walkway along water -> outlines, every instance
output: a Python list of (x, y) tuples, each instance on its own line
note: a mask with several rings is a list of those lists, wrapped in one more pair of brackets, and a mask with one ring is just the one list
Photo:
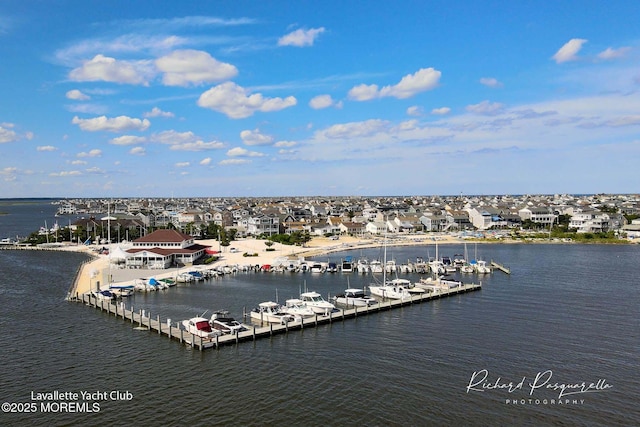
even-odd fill
[(384, 301), (370, 307), (357, 307), (337, 310), (326, 315), (317, 315), (313, 318), (303, 319), (281, 325), (273, 324), (263, 327), (253, 325), (251, 329), (231, 335), (222, 335), (209, 339), (196, 336), (182, 329), (179, 324), (173, 324), (171, 319), (161, 320), (160, 315), (156, 315), (154, 320), (151, 314), (139, 309), (137, 313), (132, 305), (128, 309), (123, 302), (99, 300), (89, 294), (76, 294), (67, 298), (68, 301), (80, 302), (131, 322), (132, 327), (141, 327), (184, 343), (200, 350), (238, 343), (242, 341), (254, 341), (260, 338), (266, 338), (274, 335), (316, 326), (397, 308), (412, 304), (429, 301), (463, 293), (480, 290), (483, 285), (479, 284), (465, 284), (452, 288), (415, 295), (408, 299)]

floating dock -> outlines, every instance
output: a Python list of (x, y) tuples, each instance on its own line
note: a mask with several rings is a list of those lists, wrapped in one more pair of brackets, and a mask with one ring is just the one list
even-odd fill
[(326, 315), (320, 315), (280, 325), (272, 323), (261, 327), (250, 325), (248, 330), (233, 334), (216, 336), (211, 339), (203, 338), (190, 333), (183, 329), (179, 323), (174, 325), (170, 318), (163, 321), (157, 313), (154, 318), (150, 313), (140, 309), (137, 313), (132, 305), (128, 309), (123, 301), (109, 301), (96, 299), (93, 295), (87, 294), (76, 295), (67, 299), (71, 301), (79, 302), (131, 322), (132, 328), (144, 328), (161, 336), (166, 336), (192, 347), (201, 350), (248, 341), (254, 341), (261, 338), (267, 338), (275, 335), (345, 320), (410, 305), (479, 290), (483, 288), (481, 284), (465, 284), (447, 289), (439, 289), (434, 292), (429, 292), (415, 295), (408, 299), (382, 301), (378, 304), (366, 307), (340, 308)]
[(504, 266), (492, 260), (490, 263), (491, 267), (495, 269), (497, 269), (507, 274), (510, 274), (510, 268)]

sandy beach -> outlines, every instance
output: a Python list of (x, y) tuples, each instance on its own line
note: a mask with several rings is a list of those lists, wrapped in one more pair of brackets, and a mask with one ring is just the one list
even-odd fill
[[(383, 237), (361, 238), (342, 236), (337, 240), (323, 237), (315, 237), (304, 246), (293, 246), (274, 243), (269, 251), (265, 240), (260, 240), (249, 238), (232, 241), (228, 247), (219, 247), (217, 240), (198, 240), (199, 244), (208, 245), (214, 249), (221, 249), (220, 257), (216, 262), (200, 267), (207, 268), (225, 266), (262, 265), (266, 264), (278, 265), (290, 260), (313, 257), (340, 251), (353, 250), (376, 247), (381, 247), (384, 241)], [(82, 266), (78, 274), (75, 289), (72, 290), (71, 295), (87, 293), (99, 289), (107, 289), (109, 284), (126, 285), (133, 284), (137, 279), (153, 277), (157, 279), (174, 277), (176, 273), (176, 268), (163, 270), (153, 269), (126, 269), (110, 263), (109, 255), (97, 255), (94, 251), (95, 247), (75, 246), (67, 249), (91, 253), (95, 258)], [(432, 236), (418, 235), (407, 235), (387, 239), (387, 246), (430, 245), (434, 245), (436, 241)], [(445, 235), (436, 237), (439, 244), (464, 243), (462, 239)], [(113, 244), (110, 248), (115, 249), (118, 244)], [(244, 256), (249, 253), (256, 256)]]

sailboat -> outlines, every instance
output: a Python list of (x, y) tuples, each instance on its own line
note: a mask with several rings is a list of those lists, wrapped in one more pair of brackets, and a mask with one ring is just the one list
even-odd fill
[(431, 260), (428, 262), (430, 269), (433, 274), (437, 276), (443, 274), (447, 273), (446, 272), (444, 265), (440, 259), (439, 260), (438, 249), (438, 244), (436, 239), (435, 243), (435, 247), (436, 251), (435, 259)]
[[(382, 284), (369, 285), (369, 290), (372, 295), (378, 296), (384, 298), (405, 300), (406, 299), (411, 299), (412, 295), (409, 290), (410, 282), (408, 286), (407, 281), (400, 279), (393, 280), (388, 282), (386, 279), (387, 268), (382, 268), (383, 278)], [(384, 249), (384, 265), (386, 265), (387, 259), (387, 253), (386, 232), (385, 230)]]
[(473, 273), (474, 271), (474, 267), (466, 260), (468, 260), (468, 256), (467, 245), (465, 241), (464, 248), (465, 246), (464, 253), (464, 260), (465, 260), (463, 264), (460, 268), (461, 273)]
[(482, 260), (478, 260), (477, 255), (477, 242), (475, 245), (475, 259), (474, 268), (476, 273), (480, 274), (484, 274), (491, 273), (491, 269), (486, 265), (486, 261)]

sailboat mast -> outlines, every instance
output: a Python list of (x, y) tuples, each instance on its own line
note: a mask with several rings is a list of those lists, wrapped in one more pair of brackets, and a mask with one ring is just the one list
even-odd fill
[(383, 273), (383, 286), (386, 285), (386, 274), (387, 254), (387, 222), (385, 218), (385, 227), (383, 245), (384, 243), (383, 260), (383, 267), (382, 265)]

